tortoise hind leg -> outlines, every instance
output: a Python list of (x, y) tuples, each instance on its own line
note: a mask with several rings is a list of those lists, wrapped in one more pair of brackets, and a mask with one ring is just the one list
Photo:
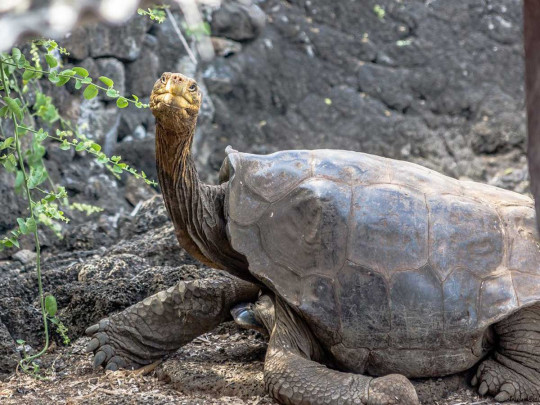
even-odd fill
[(540, 401), (540, 303), (530, 307), (524, 308), (493, 326), (498, 339), (497, 347), (493, 357), (482, 362), (477, 371), (471, 383), (479, 386), (478, 391), (481, 395), (489, 394), (495, 396), (496, 401)]
[[(263, 317), (262, 321), (271, 331), (271, 337), (265, 361), (264, 378), (267, 391), (279, 402), (294, 405), (307, 404), (314, 405), (336, 403), (347, 405), (352, 404), (387, 405), (393, 404), (408, 405), (415, 405), (419, 403), (414, 387), (404, 376), (395, 374), (375, 379), (366, 376), (332, 370), (317, 362), (325, 357), (322, 350), (304, 321), (298, 318), (286, 304), (277, 297), (275, 311), (275, 323), (272, 328)], [(256, 307), (260, 304), (260, 299)]]

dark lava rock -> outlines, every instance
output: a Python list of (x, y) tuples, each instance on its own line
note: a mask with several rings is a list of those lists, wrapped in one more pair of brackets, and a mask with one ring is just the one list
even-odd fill
[(0, 322), (0, 379), (4, 376), (15, 369), (20, 358), (20, 357), (15, 348), (15, 343), (12, 338), (9, 332), (4, 324)]
[(159, 69), (160, 63), (160, 59), (155, 50), (160, 47), (157, 38), (147, 33), (144, 38), (142, 54), (136, 61), (126, 64), (126, 87), (128, 94), (134, 94), (141, 98), (144, 97), (149, 96), (155, 82), (162, 73)]
[(114, 57), (122, 60), (133, 61), (139, 57), (141, 50), (144, 36), (150, 24), (148, 19), (138, 16), (134, 16), (125, 24), (121, 26), (109, 26), (102, 24), (96, 24), (87, 28), (87, 39), (89, 46), (89, 52), (91, 57)]
[(264, 27), (266, 22), (266, 15), (259, 7), (249, 0), (235, 0), (225, 2), (216, 10), (212, 13), (211, 22), (211, 31), (213, 35), (219, 36), (223, 36), (230, 39), (240, 41), (250, 40), (256, 38), (260, 33)]

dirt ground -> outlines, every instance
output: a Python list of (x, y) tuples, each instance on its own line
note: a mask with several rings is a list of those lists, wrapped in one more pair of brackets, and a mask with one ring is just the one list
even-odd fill
[[(68, 348), (53, 347), (44, 359), (42, 367), (47, 370), (48, 379), (40, 381), (20, 373), (14, 375), (7, 381), (0, 383), (0, 404), (60, 404), (64, 405), (81, 404), (224, 404), (255, 405), (276, 403), (264, 393), (263, 378), (263, 363), (266, 347), (266, 338), (255, 332), (242, 330), (232, 323), (225, 323), (212, 332), (202, 336), (180, 350), (146, 375), (135, 372), (122, 371), (112, 372), (94, 371), (90, 364), (90, 355), (84, 354), (83, 349), (89, 339), (81, 338)], [(413, 381), (423, 404), (448, 405), (462, 405), (497, 404), (493, 400), (480, 397), (467, 387), (467, 375), (459, 375), (440, 379), (429, 379)]]

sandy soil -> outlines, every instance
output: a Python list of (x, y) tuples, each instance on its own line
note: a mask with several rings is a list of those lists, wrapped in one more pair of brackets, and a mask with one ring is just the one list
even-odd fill
[[(167, 404), (229, 404), (254, 405), (275, 403), (265, 393), (262, 379), (263, 363), (266, 347), (266, 338), (255, 332), (242, 330), (232, 323), (225, 323), (212, 332), (200, 337), (173, 355), (146, 375), (136, 372), (121, 371), (113, 372), (94, 371), (90, 365), (90, 356), (82, 352), (88, 338), (81, 338), (68, 348), (53, 347), (44, 359), (42, 367), (47, 370), (47, 380), (38, 380), (23, 374), (15, 374), (7, 381), (0, 383), (0, 403), (7, 404)], [(462, 405), (497, 404), (493, 400), (480, 397), (466, 385), (467, 375), (458, 375), (440, 379), (429, 379), (413, 381), (423, 404), (448, 405)]]

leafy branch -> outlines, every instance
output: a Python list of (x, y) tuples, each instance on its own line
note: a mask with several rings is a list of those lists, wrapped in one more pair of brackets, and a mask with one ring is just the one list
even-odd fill
[[(23, 357), (19, 364), (23, 371), (35, 375), (39, 373), (39, 365), (34, 361), (47, 351), (50, 343), (49, 326), (53, 324), (64, 342), (69, 343), (67, 329), (56, 315), (58, 310), (55, 297), (44, 293), (41, 266), (41, 249), (39, 237), (40, 226), (50, 227), (60, 237), (63, 222), (70, 222), (62, 207), (90, 215), (103, 209), (88, 204), (70, 203), (66, 189), (53, 184), (43, 160), (47, 149), (54, 145), (62, 150), (74, 150), (78, 153), (86, 153), (117, 177), (124, 172), (128, 173), (150, 185), (157, 185), (154, 181), (122, 161), (120, 156), (108, 156), (101, 150), (101, 146), (81, 133), (70, 121), (63, 118), (49, 96), (42, 93), (38, 81), (45, 78), (57, 86), (63, 86), (73, 80), (75, 89), (83, 89), (83, 98), (90, 100), (102, 92), (115, 101), (118, 108), (125, 108), (131, 103), (138, 108), (147, 108), (149, 104), (143, 104), (136, 95), (125, 97), (115, 89), (113, 80), (101, 75), (97, 82), (93, 80), (86, 69), (77, 66), (59, 71), (62, 63), (58, 56), (69, 53), (52, 40), (41, 40), (30, 43), (30, 62), (18, 48), (13, 48), (10, 54), (0, 53), (0, 164), (8, 172), (14, 175), (14, 192), (23, 194), (27, 202), (27, 217), (16, 218), (16, 226), (0, 239), (0, 250), (20, 246), (19, 239), (26, 235), (33, 237), (36, 255), (36, 271), (38, 283), (38, 300), (43, 320), (45, 339), (43, 348), (31, 357), (23, 349)], [(30, 105), (25, 96), (33, 87), (35, 101)], [(13, 133), (9, 136), (5, 133), (7, 120), (12, 122)], [(36, 126), (36, 116), (45, 124), (45, 128)], [(47, 180), (49, 184), (49, 190), (43, 185)], [(45, 64), (50, 69), (44, 70)]]

